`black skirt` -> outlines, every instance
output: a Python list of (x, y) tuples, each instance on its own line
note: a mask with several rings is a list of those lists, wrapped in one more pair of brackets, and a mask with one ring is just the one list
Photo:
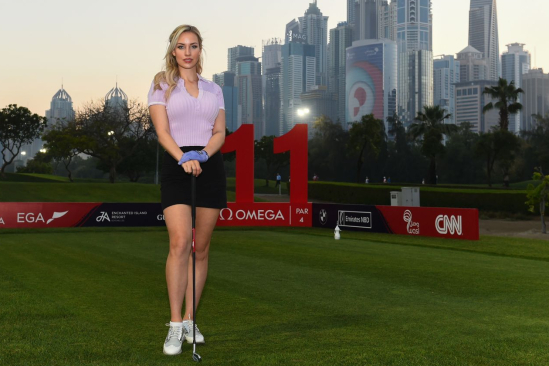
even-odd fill
[[(226, 186), (226, 179), (222, 155), (219, 151), (205, 163), (201, 163), (202, 172), (196, 179), (196, 206), (199, 207), (223, 209), (227, 207)], [(183, 168), (168, 152), (165, 152), (163, 162), (161, 177), (161, 203), (163, 209), (176, 204), (180, 204), (191, 205), (191, 174), (186, 173)], [(201, 150), (205, 147), (195, 146), (180, 147), (183, 152), (187, 152), (193, 150)]]

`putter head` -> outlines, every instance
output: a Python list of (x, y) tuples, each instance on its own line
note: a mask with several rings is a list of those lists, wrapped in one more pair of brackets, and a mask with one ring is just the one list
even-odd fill
[(200, 355), (196, 353), (193, 352), (193, 361), (197, 362), (201, 362), (201, 360), (202, 360)]

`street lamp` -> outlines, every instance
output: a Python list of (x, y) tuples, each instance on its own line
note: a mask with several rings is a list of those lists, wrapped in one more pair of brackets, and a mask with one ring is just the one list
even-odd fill
[(41, 154), (42, 152), (43, 154), (46, 153), (47, 150), (44, 148), (43, 148), (39, 150)]
[(25, 150), (24, 152), (23, 150), (21, 153), (22, 156), (25, 156), (26, 154)]
[(299, 117), (303, 117), (311, 112), (310, 111), (308, 108), (301, 108), (297, 110), (297, 113)]
[(110, 136), (114, 135), (114, 131), (110, 131), (106, 134), (109, 136)]

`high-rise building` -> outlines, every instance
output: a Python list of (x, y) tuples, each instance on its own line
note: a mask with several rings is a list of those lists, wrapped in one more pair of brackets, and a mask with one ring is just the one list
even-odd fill
[(545, 74), (541, 68), (536, 69), (532, 69), (527, 73), (522, 76), (522, 88), (524, 92), (522, 104), (523, 104), (523, 123), (522, 130), (531, 131), (535, 126), (536, 122), (532, 115), (537, 114), (545, 117), (549, 115), (549, 74)]
[(402, 121), (406, 123), (413, 123), (418, 112), (422, 111), (424, 105), (433, 105), (433, 65), (432, 42), (432, 23), (431, 0), (399, 0), (397, 4), (397, 24), (396, 28), (398, 52), (398, 78), (399, 82), (398, 89), (398, 113)]
[(289, 42), (282, 46), (282, 53), (281, 76), (282, 81), (281, 96), (280, 129), (280, 134), (284, 134), (293, 128), (297, 123), (301, 123), (298, 112), (301, 106), (301, 94), (311, 90), (316, 83), (316, 46), (303, 43), (297, 39), (295, 41)]
[(235, 84), (236, 75), (228, 71), (213, 75), (213, 81), (221, 87), (223, 94), (225, 108), (226, 122), (226, 126), (229, 131), (233, 132), (239, 127), (238, 120), (238, 89)]
[(48, 121), (48, 125), (51, 126), (55, 124), (56, 122), (65, 120), (66, 121), (73, 120), (75, 116), (75, 112), (73, 108), (72, 98), (61, 85), (61, 89), (59, 89), (53, 97), (50, 105), (50, 109), (45, 112), (46, 117)]
[(335, 113), (334, 122), (338, 120), (344, 125), (346, 121), (345, 117), (346, 101), (346, 49), (352, 45), (353, 33), (353, 27), (345, 22), (341, 22), (336, 28), (330, 30), (329, 59), (329, 67), (328, 91), (336, 96), (337, 100), (337, 112)]
[(253, 56), (242, 56), (237, 59), (237, 69), (236, 78), (239, 97), (238, 98), (238, 127), (242, 124), (254, 124), (254, 139), (260, 139), (264, 134), (262, 99), (262, 88), (261, 65), (258, 59)]
[(254, 56), (254, 48), (240, 45), (233, 47), (228, 49), (227, 71), (237, 74), (236, 64), (239, 57), (248, 56)]
[(356, 21), (356, 17), (355, 4), (356, 4), (358, 0), (347, 0), (347, 23), (351, 26), (353, 26), (354, 25)]
[(265, 94), (264, 105), (265, 135), (268, 136), (274, 135), (275, 136), (279, 136), (281, 132), (280, 120), (281, 106), (281, 102), (282, 98), (281, 91), (282, 76), (281, 71), (281, 63), (278, 63), (277, 65), (266, 70)]
[(396, 12), (397, 6), (395, 1), (391, 2), (387, 0), (357, 0), (356, 7), (354, 40), (373, 39), (385, 39), (396, 40)]
[[(273, 38), (263, 42), (262, 47), (262, 98), (264, 111), (263, 116), (266, 135), (278, 135), (279, 131), (280, 92), (280, 66), (282, 59), (282, 40), (278, 38)], [(269, 108), (269, 115), (267, 112), (267, 103), (270, 103)], [(276, 104), (276, 113), (273, 109)], [(271, 80), (267, 80), (269, 74)], [(273, 83), (277, 83), (276, 87)]]
[(496, 0), (471, 0), (470, 4), (469, 21), (469, 45), (482, 53), (487, 62), (488, 70), (487, 80), (498, 80), (500, 74), (499, 51), (499, 37), (498, 30), (497, 7)]
[(379, 12), (379, 0), (358, 0), (355, 17), (356, 31), (355, 40), (374, 39), (380, 38), (378, 35), (378, 30), (379, 20), (378, 16)]
[(303, 34), (306, 38), (307, 43), (315, 46), (315, 59), (316, 85), (327, 85), (327, 58), (328, 16), (324, 16), (317, 5), (317, 0), (313, 0), (314, 2), (309, 4), (309, 7), (305, 13), (304, 16), (299, 18), (301, 29)]
[(455, 120), (457, 125), (466, 122), (471, 123), (471, 131), (479, 133), (489, 132), (493, 127), (498, 125), (499, 121), (499, 114), (496, 109), (483, 113), (484, 106), (493, 101), (489, 95), (483, 93), (486, 87), (491, 87), (498, 84), (496, 81), (488, 80), (476, 80), (478, 81), (461, 82), (455, 84), (456, 98), (456, 116)]
[(105, 105), (114, 108), (116, 108), (122, 111), (128, 107), (128, 98), (125, 92), (120, 88), (116, 82), (116, 86), (107, 93), (105, 97)]
[(347, 124), (359, 121), (364, 115), (373, 114), (375, 118), (383, 120), (387, 129), (386, 118), (393, 115), (396, 111), (397, 101), (397, 47), (395, 42), (383, 38), (383, 40), (369, 40), (355, 41), (347, 50), (346, 77), (346, 120)]
[(457, 54), (457, 59), (460, 64), (460, 82), (463, 82), (479, 80), (485, 80), (489, 79), (488, 67), (487, 62), (482, 53), (470, 45)]
[(451, 117), (446, 121), (449, 123), (455, 123), (455, 83), (460, 82), (460, 64), (453, 56), (443, 55), (441, 58), (434, 60), (433, 66), (434, 72), (433, 80), (434, 86), (434, 105), (442, 106)]
[[(502, 78), (507, 80), (508, 83), (514, 82), (515, 86), (518, 88), (522, 88), (522, 82), (523, 74), (526, 74), (530, 68), (531, 60), (530, 53), (524, 49), (524, 44), (517, 43), (507, 44), (508, 50), (501, 56), (502, 72)], [(520, 110), (518, 113), (509, 116), (509, 130), (518, 134), (521, 130), (522, 113)], [(519, 95), (518, 102), (522, 104), (523, 97), (520, 93)]]

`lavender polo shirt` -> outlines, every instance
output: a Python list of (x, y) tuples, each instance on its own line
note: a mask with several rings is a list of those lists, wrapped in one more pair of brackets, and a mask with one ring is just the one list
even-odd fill
[(192, 97), (187, 91), (183, 79), (179, 79), (176, 87), (172, 92), (167, 103), (164, 96), (168, 87), (168, 83), (160, 83), (161, 90), (154, 90), (154, 80), (151, 86), (148, 96), (148, 106), (155, 105), (165, 105), (169, 122), (170, 134), (178, 146), (206, 146), (212, 136), (212, 130), (220, 109), (225, 109), (223, 95), (220, 86), (198, 75), (199, 79), (198, 85), (199, 93), (197, 98)]

